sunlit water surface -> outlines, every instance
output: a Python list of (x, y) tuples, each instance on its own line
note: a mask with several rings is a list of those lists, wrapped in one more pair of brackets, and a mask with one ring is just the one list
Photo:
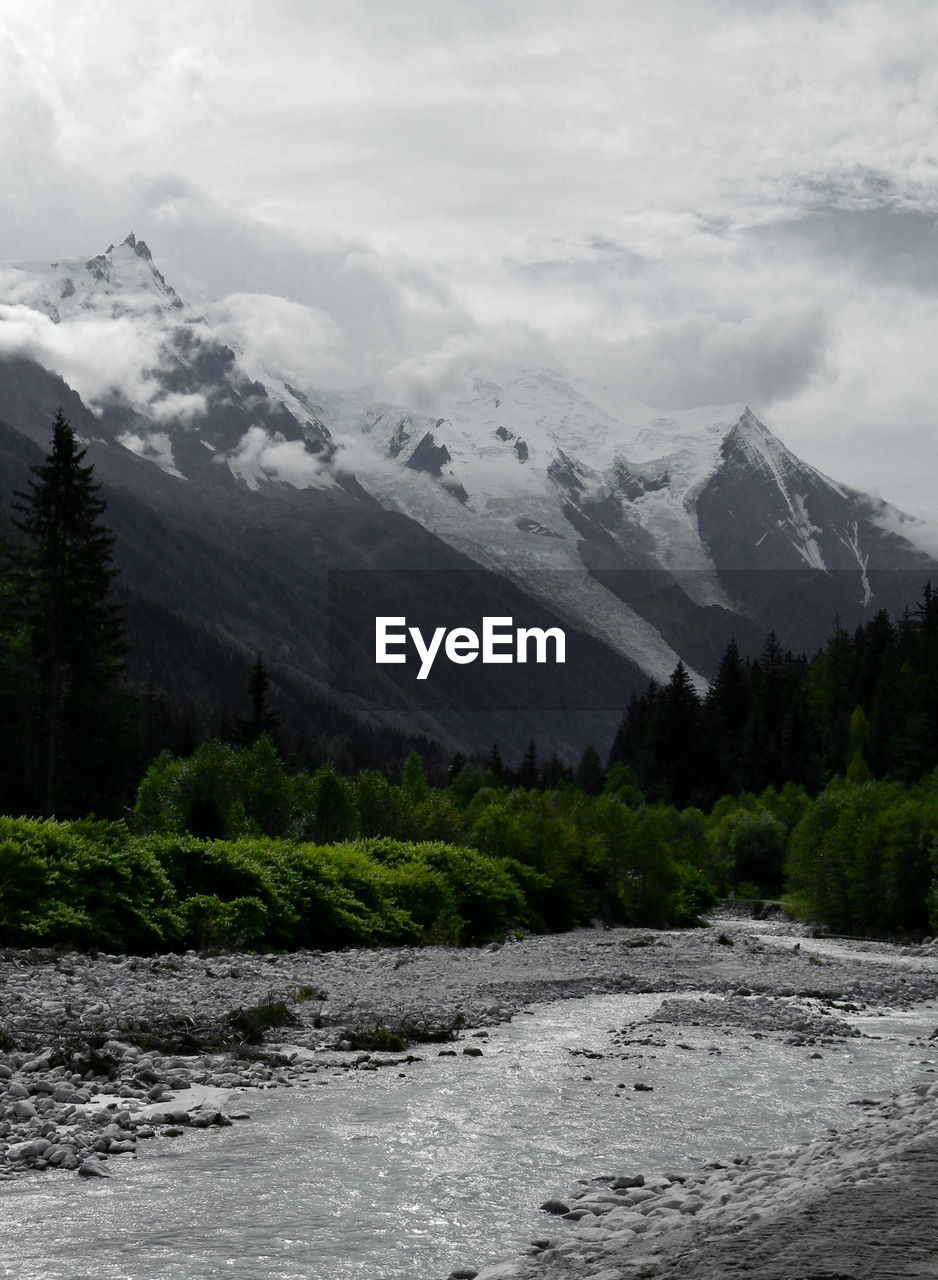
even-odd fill
[[(491, 1033), (482, 1058), (440, 1057), (432, 1046), (421, 1063), (369, 1073), (322, 1071), (305, 1086), (237, 1095), (253, 1118), (225, 1129), (139, 1143), (139, 1157), (112, 1159), (113, 1178), (91, 1182), (63, 1172), (31, 1175), (0, 1187), (0, 1276), (25, 1280), (201, 1280), (205, 1277), (414, 1280), (443, 1280), (456, 1266), (480, 1266), (519, 1251), (531, 1237), (567, 1228), (537, 1209), (544, 1198), (569, 1194), (578, 1180), (607, 1172), (688, 1170), (695, 1162), (766, 1145), (779, 1146), (856, 1122), (858, 1110), (845, 1104), (859, 1095), (906, 1086), (930, 1068), (925, 1050), (908, 1042), (935, 1026), (935, 1007), (857, 1022), (870, 1037), (816, 1050), (706, 1027), (666, 1028), (650, 1024), (630, 1035), (668, 1044), (614, 1046), (608, 1032), (654, 1013), (662, 996), (632, 995), (557, 1002)], [(593, 1060), (571, 1050), (595, 1051), (608, 1056)], [(635, 1092), (636, 1080), (653, 1085), (652, 1092)]]

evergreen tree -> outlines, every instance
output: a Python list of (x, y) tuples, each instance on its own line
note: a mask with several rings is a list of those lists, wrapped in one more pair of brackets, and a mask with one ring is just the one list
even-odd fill
[(605, 779), (605, 775), (599, 755), (593, 746), (589, 743), (584, 750), (577, 767), (574, 777), (577, 787), (591, 795), (600, 795)]
[(123, 624), (110, 590), (117, 571), (112, 564), (113, 536), (101, 521), (106, 505), (68, 421), (59, 410), (54, 421), (51, 449), (44, 463), (32, 467), (27, 491), (16, 493), (14, 526), (23, 539), (13, 556), (11, 583), (11, 617), (16, 653), (29, 674), (31, 707), (22, 729), (22, 784), (33, 811), (60, 815), (113, 810), (124, 796), (134, 736), (131, 702), (120, 690), (126, 654)]
[(655, 721), (656, 708), (661, 689), (653, 678), (644, 693), (639, 697), (633, 693), (612, 745), (606, 768), (621, 764), (633, 770), (639, 785), (644, 792), (651, 794), (655, 786), (656, 765), (652, 741), (652, 727)]
[(544, 789), (549, 790), (556, 788), (564, 783), (569, 783), (573, 777), (573, 771), (560, 756), (557, 752), (553, 752), (547, 763), (543, 768), (541, 772), (540, 784)]
[(522, 788), (529, 790), (538, 788), (541, 780), (538, 762), (538, 754), (536, 744), (533, 737), (529, 742), (518, 772), (518, 785)]
[(276, 744), (281, 721), (279, 715), (270, 704), (270, 679), (262, 654), (258, 653), (249, 675), (248, 684), (248, 694), (251, 706), (251, 715), (248, 719), (236, 721), (235, 735), (240, 741), (249, 744), (266, 734)]
[(741, 792), (746, 771), (742, 740), (750, 706), (750, 674), (740, 654), (737, 642), (733, 638), (726, 648), (704, 706), (705, 736), (709, 749), (706, 763), (709, 799), (716, 800), (721, 794)]
[(701, 789), (703, 755), (701, 737), (702, 714), (700, 701), (686, 667), (679, 661), (656, 703), (651, 733), (658, 781), (658, 798), (682, 808), (694, 803)]
[(415, 750), (409, 754), (404, 766), (401, 787), (402, 794), (407, 802), (412, 805), (424, 800), (428, 796), (429, 789), (422, 759), (420, 754)]

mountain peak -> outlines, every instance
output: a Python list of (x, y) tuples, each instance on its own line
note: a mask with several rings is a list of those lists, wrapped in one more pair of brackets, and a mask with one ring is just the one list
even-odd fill
[(770, 435), (772, 434), (769, 430), (753, 412), (749, 405), (746, 405), (743, 411), (733, 429), (739, 429), (743, 431), (754, 431)]
[(116, 318), (123, 315), (167, 315), (183, 310), (182, 301), (154, 264), (149, 247), (131, 231), (119, 245), (110, 244), (105, 251), (86, 259), (63, 259), (47, 264), (24, 264), (16, 269), (23, 274), (16, 282), (16, 300), (44, 313), (57, 323), (71, 314), (97, 312)]
[(724, 457), (735, 449), (750, 455), (756, 454), (765, 457), (767, 451), (777, 458), (789, 455), (789, 451), (779, 438), (758, 418), (747, 404), (738, 418), (724, 435), (722, 452)]
[(137, 240), (133, 231), (131, 231), (122, 243), (122, 247), (126, 246), (132, 249), (137, 257), (141, 258), (148, 262), (152, 262), (152, 254), (146, 242), (142, 240)]

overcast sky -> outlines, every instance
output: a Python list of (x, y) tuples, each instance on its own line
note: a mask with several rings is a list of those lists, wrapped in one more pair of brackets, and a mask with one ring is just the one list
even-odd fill
[(308, 358), (323, 383), (373, 382), (414, 397), (442, 395), (451, 379), (488, 360), (557, 360), (663, 408), (746, 400), (801, 455), (837, 478), (934, 518), (938, 390), (938, 5), (932, 0), (497, 0), (205, 0), (145, 5), (109, 0), (0, 0), (0, 260), (45, 259), (98, 252), (133, 229), (184, 297), (224, 300), (218, 312), (287, 370)]

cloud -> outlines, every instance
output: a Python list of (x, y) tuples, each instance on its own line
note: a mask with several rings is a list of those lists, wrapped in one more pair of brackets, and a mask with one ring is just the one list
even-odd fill
[(765, 246), (768, 252), (781, 252), (812, 260), (819, 271), (844, 270), (875, 285), (898, 285), (919, 292), (938, 292), (938, 208), (925, 212), (888, 206), (862, 209), (844, 208), (830, 204), (825, 208), (799, 218), (751, 230), (750, 241)]
[(146, 322), (132, 316), (110, 317), (77, 317), (64, 324), (57, 324), (45, 314), (23, 305), (0, 304), (0, 353), (7, 355), (26, 355), (59, 375), (93, 408), (117, 391), (136, 406), (149, 405), (159, 389), (148, 373), (160, 364), (162, 335)]
[(938, 520), (926, 521), (910, 517), (890, 507), (883, 507), (871, 513), (870, 518), (874, 524), (907, 540), (936, 559), (938, 559)]
[(273, 480), (285, 482), (297, 488), (307, 488), (318, 484), (331, 485), (332, 481), (314, 456), (308, 453), (302, 440), (287, 440), (278, 433), (272, 433), (260, 426), (253, 426), (245, 434), (227, 460), (232, 473), (243, 480), (253, 489), (263, 480)]
[(214, 332), (221, 340), (245, 353), (249, 365), (256, 365), (259, 372), (265, 370), (288, 382), (303, 385), (315, 384), (329, 387), (356, 386), (356, 371), (349, 360), (345, 336), (334, 319), (321, 310), (272, 294), (234, 293), (224, 298), (208, 312)]
[(172, 442), (168, 434), (161, 432), (142, 433), (126, 432), (118, 437), (118, 442), (130, 451), (141, 457), (154, 462), (164, 469), (175, 470), (175, 463), (172, 448)]
[(189, 422), (206, 414), (208, 409), (208, 401), (203, 393), (168, 393), (148, 402), (147, 409), (149, 415), (157, 422)]
[[(11, 259), (97, 253), (132, 228), (148, 240), (167, 279), (199, 307), (226, 298), (225, 327), (251, 358), (294, 380), (346, 387), (367, 382), (426, 407), (467, 385), (474, 358), (484, 365), (515, 326), (543, 336), (506, 344), (505, 358), (558, 359), (628, 392), (668, 404), (745, 399), (771, 405), (779, 426), (813, 461), (865, 488), (882, 479), (896, 500), (919, 503), (938, 387), (915, 326), (934, 320), (915, 300), (938, 290), (932, 229), (938, 208), (934, 123), (938, 91), (938, 7), (930, 0), (768, 0), (755, 6), (740, 0), (598, 0), (587, 6), (568, 0), (480, 0), (472, 5), (370, 0), (162, 3), (157, 21), (145, 7), (100, 0), (94, 6), (37, 0), (5, 13), (0, 42), (0, 144), (6, 161), (0, 240)], [(88, 336), (69, 351), (43, 327), (27, 340), (96, 394), (107, 377), (145, 397), (149, 389), (127, 364), (133, 329), (115, 330), (100, 373), (91, 366)]]
[(829, 371), (831, 335), (828, 320), (821, 309), (808, 308), (724, 321), (712, 315), (698, 315), (669, 321), (607, 350), (606, 361), (615, 365), (618, 379), (635, 397), (662, 408), (681, 408), (751, 399), (765, 405), (790, 396)]
[(502, 326), (482, 327), (446, 338), (436, 346), (407, 357), (388, 370), (384, 378), (384, 392), (393, 402), (411, 406), (423, 412), (443, 412), (452, 402), (472, 395), (477, 378), (503, 367), (553, 363), (554, 359), (544, 337), (532, 328), (519, 324), (507, 324)]
[(836, 365), (830, 377), (805, 386), (801, 391), (773, 406), (773, 421), (794, 449), (829, 475), (924, 517), (935, 518), (934, 463), (938, 375), (934, 358), (934, 335), (938, 330), (938, 296), (895, 286), (857, 286), (843, 295), (837, 314)]

